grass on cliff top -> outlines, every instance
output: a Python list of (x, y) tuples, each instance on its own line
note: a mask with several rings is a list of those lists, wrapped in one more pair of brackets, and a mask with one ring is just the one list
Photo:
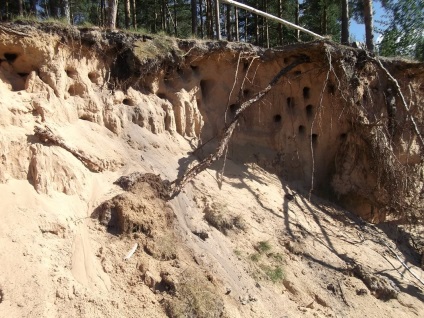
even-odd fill
[(135, 49), (134, 47), (134, 52), (137, 57), (141, 60), (146, 59), (151, 59), (159, 57), (167, 57), (170, 52), (174, 52), (178, 55), (183, 54), (178, 48), (174, 39), (170, 37), (163, 35), (156, 35), (152, 36), (152, 40), (142, 41), (144, 40), (139, 40), (134, 43)]

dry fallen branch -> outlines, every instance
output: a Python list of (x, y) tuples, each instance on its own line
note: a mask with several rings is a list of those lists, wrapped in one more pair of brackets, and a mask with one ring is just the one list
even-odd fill
[(238, 123), (240, 117), (243, 112), (255, 103), (261, 100), (272, 88), (279, 80), (283, 76), (297, 66), (301, 64), (309, 62), (309, 57), (301, 54), (294, 62), (283, 68), (280, 71), (272, 80), (265, 89), (257, 93), (254, 97), (243, 103), (237, 111), (229, 124), (225, 126), (222, 132), (222, 136), (219, 142), (219, 144), (214, 153), (212, 153), (195, 166), (189, 169), (180, 177), (175, 180), (171, 183), (173, 187), (171, 189), (170, 198), (175, 197), (187, 183), (217, 160), (222, 157), (226, 148)]
[(86, 154), (82, 151), (76, 148), (65, 143), (62, 137), (55, 135), (49, 127), (45, 127), (35, 126), (34, 131), (34, 135), (38, 137), (45, 142), (49, 142), (53, 144), (63, 148), (68, 151), (72, 154), (84, 164), (90, 171), (95, 172), (101, 172), (105, 170), (100, 164), (96, 162)]

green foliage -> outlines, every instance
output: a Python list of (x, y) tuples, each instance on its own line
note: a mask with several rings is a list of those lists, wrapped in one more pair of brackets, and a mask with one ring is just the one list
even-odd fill
[(423, 62), (424, 62), (424, 39), (422, 36), (416, 44), (415, 53), (415, 58), (420, 61)]
[(283, 260), (283, 256), (279, 253), (271, 252), (272, 248), (271, 244), (267, 241), (259, 241), (255, 247), (256, 253), (250, 254), (249, 259), (256, 265), (254, 265), (257, 270), (258, 271), (252, 275), (256, 278), (265, 278), (270, 280), (275, 283), (281, 281), (284, 277), (284, 273), (282, 268), (280, 264)]
[(234, 253), (235, 255), (239, 257), (240, 255), (241, 257), (242, 253), (240, 250), (236, 249), (235, 248)]
[[(197, 1), (197, 22), (198, 32), (195, 36), (191, 34), (191, 0), (135, 0), (135, 12), (131, 6), (129, 21), (132, 29), (139, 30), (143, 33), (154, 34), (162, 33), (182, 38), (198, 38), (213, 37), (216, 29), (213, 17), (215, 10), (215, 1), (210, 1), (211, 6), (206, 6), (206, 1), (202, 1), (202, 11)], [(423, 0), (378, 0), (387, 11), (386, 23), (382, 29), (377, 31), (383, 34), (384, 38), (379, 47), (379, 54), (387, 56), (399, 56), (414, 57), (423, 61), (424, 15)], [(244, 0), (243, 3), (294, 23), (299, 19), (299, 24), (307, 29), (336, 41), (340, 40), (341, 18), (341, 9), (340, 0), (276, 0), (270, 1)], [(270, 20), (240, 9), (238, 17), (240, 41), (253, 43), (258, 45), (271, 47), (294, 43), (299, 40), (306, 41), (313, 40), (311, 36), (301, 32), (298, 40), (297, 36), (298, 32)], [(96, 26), (103, 27), (107, 25), (108, 15), (107, 1), (95, 0), (69, 0), (71, 24), (83, 26)], [(54, 22), (66, 22), (64, 5), (65, 1), (55, 0), (23, 0), (23, 16), (18, 18), (33, 21), (46, 20), (54, 18)], [(20, 14), (18, 1), (7, 0), (8, 5), (0, 6), (0, 15), (2, 20), (9, 20), (16, 19)], [(351, 17), (359, 23), (363, 23), (363, 0), (350, 0)], [(118, 1), (118, 9), (116, 26), (121, 29), (125, 28), (125, 1)], [(220, 19), (221, 33), (224, 39), (228, 37), (226, 25), (226, 6), (221, 3), (220, 8), (221, 14)], [(235, 34), (235, 11), (233, 6), (230, 11), (231, 21), (231, 35), (234, 40)], [(36, 11), (30, 4), (35, 1), (36, 5)], [(210, 14), (206, 14), (209, 7)]]
[[(305, 0), (301, 5), (302, 12), (301, 23), (306, 29), (325, 36), (330, 36), (333, 40), (337, 41), (340, 39), (341, 25), (340, 19), (341, 15), (341, 7), (338, 0)], [(302, 34), (302, 40), (312, 40), (311, 36)]]
[(394, 56), (415, 57), (422, 60), (423, 56), (424, 26), (424, 8), (422, 0), (402, 0), (404, 1), (386, 0), (386, 8), (388, 12), (388, 19), (387, 28), (382, 32), (383, 36), (383, 40), (379, 46), (379, 53), (384, 56)]
[(276, 283), (283, 280), (284, 276), (284, 274), (282, 268), (279, 266), (274, 266), (276, 267), (263, 265), (264, 266), (261, 266), (263, 270), (266, 275), (272, 282)]
[(250, 255), (250, 259), (254, 262), (258, 262), (260, 258), (261, 254), (257, 253), (252, 253), (254, 254)]
[(255, 247), (256, 250), (261, 254), (268, 252), (271, 250), (271, 246), (269, 242), (267, 241), (260, 241)]

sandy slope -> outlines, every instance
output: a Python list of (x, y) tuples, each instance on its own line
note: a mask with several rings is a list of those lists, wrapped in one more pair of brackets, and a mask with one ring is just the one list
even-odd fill
[[(381, 242), (385, 242), (395, 250), (395, 246), (380, 230), (350, 218), (346, 212), (317, 199), (307, 200), (304, 194), (300, 193), (257, 166), (243, 166), (228, 160), (223, 186), (220, 191), (215, 180), (215, 169), (205, 172), (179, 196), (170, 202), (176, 214), (176, 231), (180, 236), (185, 250), (179, 253), (179, 275), (184, 275), (185, 267), (191, 267), (193, 257), (202, 272), (205, 268), (217, 281), (218, 290), (222, 293), (229, 317), (277, 317), (281, 316), (356, 317), (414, 317), (423, 312), (422, 294), (415, 279), (406, 271)], [(170, 136), (155, 136), (145, 130), (133, 127), (138, 136), (133, 139), (148, 147), (150, 142), (157, 142), (161, 145), (143, 152), (144, 161), (135, 164), (129, 163), (121, 172), (96, 174), (85, 172), (85, 185), (81, 194), (72, 196), (56, 193), (50, 195), (38, 194), (26, 180), (11, 180), (1, 185), (2, 219), (0, 227), (2, 249), (0, 259), (2, 271), (0, 284), (3, 294), (2, 311), (10, 317), (67, 317), (77, 315), (95, 317), (140, 316), (151, 317), (165, 315), (160, 303), (163, 296), (153, 292), (140, 280), (139, 263), (143, 260), (151, 263), (150, 271), (157, 276), (162, 265), (140, 250), (126, 263), (122, 258), (138, 238), (131, 236), (117, 237), (106, 232), (105, 228), (89, 217), (94, 208), (120, 191), (112, 182), (120, 175), (135, 170), (149, 169), (176, 175), (177, 147), (188, 150), (188, 143)], [(397, 300), (382, 301), (375, 298), (361, 280), (348, 273), (345, 260), (350, 258), (391, 279), (401, 291)], [(230, 215), (240, 215), (246, 222), (246, 230), (230, 231), (227, 237), (204, 221), (202, 210), (207, 202), (215, 202)], [(284, 271), (284, 280), (273, 283), (261, 272), (260, 264), (267, 264), (272, 256), (262, 255), (257, 263), (249, 257), (255, 253), (254, 246), (261, 241), (269, 242), (272, 253), (280, 255), (276, 262)], [(77, 122), (67, 130), (71, 139), (77, 127), (80, 134), (90, 133), (94, 141), (99, 136), (91, 124)], [(140, 153), (121, 142), (112, 139), (108, 144), (117, 154), (124, 148), (129, 159), (135, 159)], [(209, 237), (204, 241), (191, 232), (207, 232)], [(174, 158), (163, 153), (167, 147), (176, 153)], [(413, 265), (413, 271), (422, 278), (423, 272)], [(367, 290), (366, 295), (357, 295), (357, 290)], [(289, 201), (285, 194), (295, 194), (294, 199)], [(230, 295), (224, 295), (227, 287), (232, 289)]]

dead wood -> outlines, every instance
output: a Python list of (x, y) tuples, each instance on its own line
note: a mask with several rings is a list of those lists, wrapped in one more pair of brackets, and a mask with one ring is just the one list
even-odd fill
[(64, 141), (62, 137), (55, 135), (49, 127), (45, 127), (35, 126), (34, 131), (34, 135), (40, 138), (44, 142), (48, 142), (63, 148), (68, 151), (72, 154), (84, 164), (90, 171), (95, 172), (101, 172), (105, 170), (100, 163), (95, 162), (95, 159), (90, 158), (89, 156), (82, 151), (74, 147), (69, 145)]
[(254, 104), (259, 101), (277, 84), (281, 77), (286, 74), (298, 65), (309, 62), (309, 57), (301, 54), (295, 61), (280, 70), (277, 74), (271, 81), (266, 88), (259, 92), (252, 98), (242, 104), (235, 114), (230, 123), (223, 128), (221, 138), (215, 152), (209, 155), (199, 163), (185, 172), (182, 176), (171, 182), (172, 187), (171, 189), (170, 198), (175, 197), (189, 181), (196, 177), (199, 173), (203, 171), (207, 168), (214, 162), (221, 158), (228, 145), (228, 144), (237, 125), (240, 117), (243, 112)]

